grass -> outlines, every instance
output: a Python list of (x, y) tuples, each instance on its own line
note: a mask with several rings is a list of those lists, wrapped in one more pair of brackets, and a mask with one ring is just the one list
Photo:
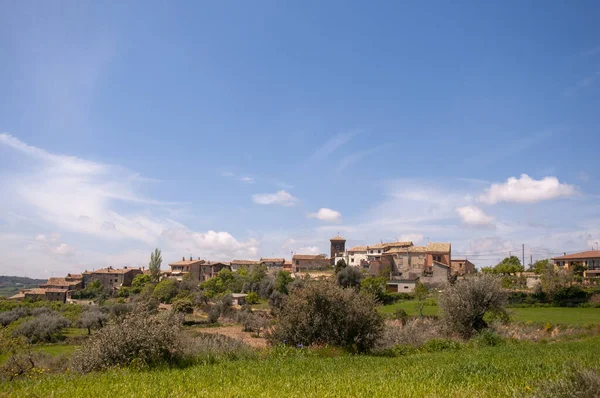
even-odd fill
[[(34, 347), (34, 351), (42, 352), (48, 354), (55, 356), (58, 355), (64, 355), (68, 356), (72, 354), (76, 350), (80, 347), (76, 345), (62, 344), (57, 344), (55, 345), (38, 345)], [(0, 354), (0, 365), (6, 361), (8, 357), (6, 354)]]
[(481, 349), (467, 348), (452, 352), (427, 353), (395, 358), (360, 356), (345, 356), (334, 358), (324, 358), (292, 356), (279, 357), (275, 356), (260, 361), (252, 360), (226, 361), (183, 369), (168, 369), (140, 372), (124, 369), (84, 375), (65, 374), (44, 376), (37, 379), (0, 384), (0, 390), (7, 397), (38, 396), (69, 397), (112, 397), (116, 396), (137, 397), (230, 397), (249, 396), (256, 397), (279, 396), (327, 397), (356, 396), (459, 397), (463, 396), (502, 397), (521, 395), (538, 381), (560, 377), (567, 364), (576, 363), (582, 366), (599, 369), (600, 361), (596, 353), (600, 350), (600, 337), (583, 340), (550, 344), (514, 343)]
[[(600, 324), (600, 308), (578, 308), (556, 307), (528, 307), (524, 308), (509, 308), (513, 321), (522, 322), (546, 323), (570, 325)], [(417, 301), (413, 300), (408, 301), (400, 301), (393, 304), (380, 307), (380, 312), (388, 314), (393, 314), (399, 309), (403, 309), (410, 315), (419, 315), (415, 308)], [(437, 315), (439, 310), (437, 306), (429, 304), (424, 307), (423, 315)]]

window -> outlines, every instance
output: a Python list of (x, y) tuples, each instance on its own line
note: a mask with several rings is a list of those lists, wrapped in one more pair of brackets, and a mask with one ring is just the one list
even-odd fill
[(299, 265), (299, 260), (296, 260), (296, 265)]
[(381, 253), (381, 250), (376, 251), (379, 253)]
[(352, 257), (350, 261), (352, 262), (350, 263), (354, 263), (354, 258)]
[(408, 286), (404, 286), (404, 289), (408, 289), (409, 287)]

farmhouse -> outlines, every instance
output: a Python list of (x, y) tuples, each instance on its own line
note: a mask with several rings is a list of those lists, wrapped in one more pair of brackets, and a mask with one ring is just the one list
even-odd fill
[(562, 256), (552, 258), (556, 266), (563, 267), (570, 270), (573, 265), (578, 264), (584, 265), (588, 268), (584, 273), (584, 277), (596, 277), (600, 276), (600, 250), (591, 250), (567, 255), (566, 253)]
[(230, 262), (230, 266), (232, 271), (236, 272), (241, 268), (246, 267), (250, 267), (258, 265), (260, 265), (260, 261), (252, 260), (245, 260), (235, 259)]
[(110, 267), (92, 271), (85, 271), (83, 274), (83, 286), (84, 288), (94, 281), (100, 281), (100, 282), (104, 288), (116, 288), (124, 286), (131, 286), (131, 283), (136, 275), (144, 273), (141, 268), (131, 268), (125, 267), (121, 269), (115, 269)]
[(474, 264), (467, 259), (451, 259), (451, 270), (452, 274), (457, 275), (461, 275), (459, 276), (466, 275), (476, 273), (476, 269)]
[(309, 270), (321, 270), (330, 268), (330, 263), (328, 258), (323, 254), (316, 255), (302, 254), (294, 254), (292, 258), (292, 264), (294, 272), (301, 272)]

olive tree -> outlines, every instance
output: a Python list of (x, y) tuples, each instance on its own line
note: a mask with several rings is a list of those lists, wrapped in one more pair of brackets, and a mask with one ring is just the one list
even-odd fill
[(372, 348), (383, 329), (384, 320), (377, 310), (377, 301), (372, 295), (358, 292), (354, 289), (345, 289), (327, 281), (315, 281), (307, 283), (303, 289), (295, 289), (283, 303), (279, 316), (279, 321), (269, 335), (271, 342), (297, 345), (326, 344), (343, 347), (356, 352), (365, 352)]
[(486, 274), (462, 280), (451, 286), (448, 286), (440, 296), (438, 304), (441, 310), (441, 322), (447, 328), (448, 332), (456, 334), (463, 338), (469, 338), (475, 333), (488, 327), (484, 317), (488, 313), (506, 320), (507, 314), (505, 307), (507, 298), (501, 287), (501, 279), (491, 274)]

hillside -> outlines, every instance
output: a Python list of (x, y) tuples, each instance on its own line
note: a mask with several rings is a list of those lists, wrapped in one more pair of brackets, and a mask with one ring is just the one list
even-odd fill
[(0, 276), (0, 296), (8, 297), (18, 293), (20, 289), (24, 289), (37, 287), (41, 284), (46, 282), (46, 279), (34, 279), (26, 277), (12, 276)]

